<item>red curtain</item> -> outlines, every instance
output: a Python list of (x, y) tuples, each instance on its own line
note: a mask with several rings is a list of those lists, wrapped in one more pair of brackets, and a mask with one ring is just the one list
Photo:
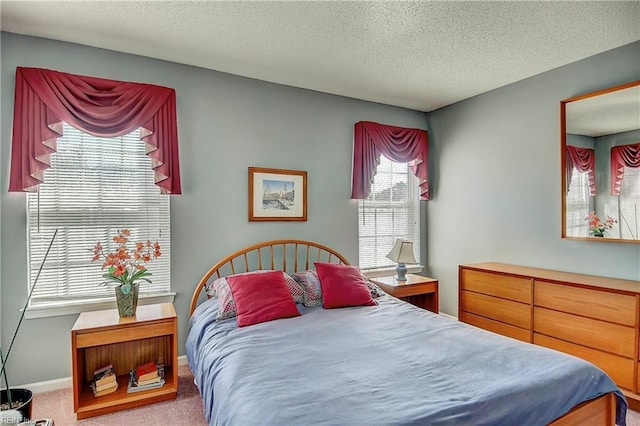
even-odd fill
[(124, 135), (141, 127), (142, 139), (147, 146), (147, 154), (151, 159), (156, 183), (163, 193), (181, 194), (179, 166), (175, 90), (155, 85), (125, 82), (76, 75), (43, 69), (18, 67), (16, 71), (16, 77), (10, 183), (9, 191), (34, 191), (43, 180), (44, 170), (50, 167), (50, 156), (56, 149), (56, 139), (62, 135), (62, 125), (63, 121), (87, 133), (101, 137), (114, 137)]
[(411, 170), (419, 180), (420, 192), (420, 199), (429, 200), (428, 175), (428, 151), (427, 134), (426, 130), (396, 127), (372, 122), (361, 121), (355, 124), (352, 187), (351, 199), (365, 199), (369, 195), (371, 186), (379, 160), (380, 154), (395, 162), (409, 163)]
[(611, 195), (619, 195), (624, 173), (624, 167), (636, 168), (640, 166), (640, 143), (620, 146), (615, 146), (611, 148), (611, 165), (610, 169), (611, 175)]
[(588, 173), (588, 181), (590, 192), (590, 196), (596, 196), (595, 169), (595, 154), (593, 149), (576, 147), (567, 145), (566, 147), (567, 155), (566, 168), (567, 190), (568, 192), (571, 182), (572, 169), (575, 168), (581, 173)]

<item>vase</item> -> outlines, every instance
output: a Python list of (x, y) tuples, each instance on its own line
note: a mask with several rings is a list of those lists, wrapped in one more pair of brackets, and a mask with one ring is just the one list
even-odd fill
[(12, 404), (9, 408), (8, 397), (8, 393), (7, 389), (0, 390), (0, 406), (4, 412), (4, 410), (12, 409), (20, 412), (24, 421), (28, 421), (31, 419), (33, 394), (31, 390), (24, 388), (11, 388), (10, 392)]
[(118, 311), (120, 317), (128, 317), (135, 316), (137, 307), (138, 297), (138, 284), (131, 285), (131, 289), (128, 294), (124, 294), (120, 286), (115, 287), (116, 300)]

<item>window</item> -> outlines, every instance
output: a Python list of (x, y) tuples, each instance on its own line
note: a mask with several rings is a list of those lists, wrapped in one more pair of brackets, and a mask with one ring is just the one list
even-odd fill
[(47, 308), (66, 307), (61, 313), (71, 313), (69, 306), (84, 306), (98, 302), (107, 303), (115, 300), (112, 286), (104, 286), (100, 261), (93, 263), (91, 249), (99, 240), (108, 252), (116, 246), (107, 245), (121, 228), (130, 229), (132, 241), (144, 240), (159, 241), (163, 255), (149, 264), (152, 284), (142, 283), (140, 287), (140, 297), (170, 293), (170, 249), (169, 196), (160, 194), (159, 188), (155, 185), (149, 157), (145, 153), (146, 148), (138, 130), (122, 137), (110, 138), (98, 138), (80, 131), (64, 123), (64, 137), (58, 138), (57, 152), (51, 155), (51, 167), (45, 171), (44, 183), (39, 185), (38, 192), (27, 194), (28, 259), (29, 286), (33, 284), (52, 236), (57, 227), (58, 232), (46, 263), (40, 274), (29, 305), (30, 309)]
[(589, 227), (586, 219), (589, 213), (592, 209), (589, 204), (590, 199), (589, 195), (590, 193), (588, 181), (588, 172), (581, 173), (574, 167), (572, 171), (571, 183), (566, 198), (566, 222), (567, 236), (580, 237), (585, 237), (589, 236)]
[(629, 239), (640, 239), (640, 167), (633, 168), (624, 167), (624, 178), (621, 183), (619, 197), (619, 218), (618, 222), (620, 238)]
[(395, 163), (381, 155), (379, 164), (368, 198), (358, 201), (359, 231), (359, 267), (364, 270), (371, 269), (390, 268), (396, 266), (392, 261), (386, 258), (398, 238), (413, 241), (415, 259), (420, 261), (420, 221), (418, 180), (413, 174), (406, 163)]

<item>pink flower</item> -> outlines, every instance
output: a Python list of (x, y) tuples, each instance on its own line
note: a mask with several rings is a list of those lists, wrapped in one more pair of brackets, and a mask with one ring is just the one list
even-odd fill
[(110, 253), (105, 253), (102, 246), (99, 241), (91, 251), (93, 255), (92, 261), (96, 261), (103, 258), (102, 269), (108, 268), (108, 271), (102, 276), (110, 281), (114, 281), (121, 285), (131, 285), (136, 284), (138, 280), (144, 280), (151, 283), (147, 276), (151, 275), (143, 265), (157, 258), (161, 255), (159, 242), (152, 243), (149, 241), (135, 243), (135, 248), (131, 253), (127, 245), (129, 240), (130, 232), (128, 229), (121, 229), (113, 239), (117, 246), (115, 251)]
[(606, 219), (604, 222), (596, 215), (595, 211), (591, 211), (585, 219), (589, 225), (590, 233), (596, 236), (603, 236), (606, 231), (612, 228), (614, 224), (619, 223), (616, 219), (608, 215), (607, 214)]

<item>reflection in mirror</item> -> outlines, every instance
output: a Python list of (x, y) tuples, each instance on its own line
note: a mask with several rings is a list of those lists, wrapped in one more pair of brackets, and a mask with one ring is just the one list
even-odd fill
[(563, 238), (581, 238), (640, 243), (640, 82), (635, 82), (561, 101), (563, 200)]

